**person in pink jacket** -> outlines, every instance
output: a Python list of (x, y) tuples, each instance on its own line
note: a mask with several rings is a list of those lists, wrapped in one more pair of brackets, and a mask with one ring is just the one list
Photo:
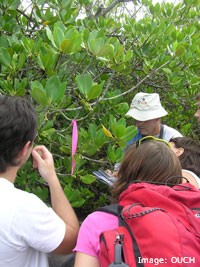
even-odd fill
[[(182, 183), (182, 177), (181, 166), (179, 161), (175, 154), (171, 149), (169, 144), (164, 140), (148, 136), (129, 146), (125, 152), (124, 158), (120, 166), (117, 179), (113, 186), (112, 195), (113, 203), (118, 203), (121, 196), (131, 186), (135, 183), (154, 183), (160, 185), (165, 185), (170, 186)], [(100, 267), (100, 237), (101, 233), (108, 230), (115, 229), (118, 225), (118, 218), (111, 214), (100, 211), (95, 211), (88, 216), (84, 221), (81, 226), (76, 246), (73, 250), (76, 252), (75, 267)]]

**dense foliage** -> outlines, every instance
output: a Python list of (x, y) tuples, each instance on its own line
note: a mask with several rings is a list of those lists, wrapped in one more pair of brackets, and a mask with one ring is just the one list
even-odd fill
[[(169, 112), (168, 116), (163, 119), (165, 123), (180, 130), (183, 134), (198, 137), (197, 127), (193, 120), (195, 96), (199, 89), (200, 77), (200, 26), (199, 19), (200, 13), (199, 0), (185, 0), (177, 4), (167, 3), (153, 5), (151, 0), (132, 1), (122, 0), (111, 1), (71, 0), (34, 0), (23, 3), (19, 0), (2, 0), (0, 4), (0, 94), (27, 96), (34, 102), (39, 114), (38, 138), (37, 143), (42, 143), (48, 147), (54, 155), (56, 169), (65, 191), (74, 207), (81, 207), (87, 212), (99, 205), (104, 204), (107, 198), (107, 188), (95, 181), (92, 171), (101, 168), (112, 168), (113, 164), (121, 160), (126, 142), (133, 136), (136, 130), (132, 120), (126, 118), (125, 114), (133, 97), (138, 91), (153, 92), (159, 92), (163, 104)], [(17, 182), (19, 187), (35, 193), (45, 200), (48, 200), (48, 190), (43, 181), (32, 171), (31, 161), (20, 172)], [(79, 127), (79, 137), (75, 172), (71, 176), (71, 149), (72, 119), (76, 119)]]

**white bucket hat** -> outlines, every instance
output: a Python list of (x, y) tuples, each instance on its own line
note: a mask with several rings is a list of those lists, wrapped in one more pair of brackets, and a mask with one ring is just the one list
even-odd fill
[(132, 117), (136, 120), (141, 121), (145, 121), (162, 117), (167, 115), (168, 114), (166, 110), (161, 106), (160, 98), (158, 94), (156, 93), (150, 93), (152, 94), (140, 92), (138, 93), (137, 93), (133, 99), (131, 104), (130, 109), (126, 114), (127, 115)]

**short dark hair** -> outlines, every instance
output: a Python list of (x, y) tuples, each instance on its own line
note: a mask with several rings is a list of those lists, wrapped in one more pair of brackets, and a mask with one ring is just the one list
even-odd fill
[(146, 141), (138, 147), (134, 144), (130, 145), (126, 151), (126, 152), (118, 173), (118, 178), (112, 190), (112, 194), (113, 202), (118, 202), (120, 194), (132, 183), (137, 182), (151, 182), (159, 184), (180, 184), (182, 174), (180, 162), (172, 150), (165, 143), (158, 141), (153, 140), (151, 141)]
[(190, 137), (178, 137), (170, 139), (170, 142), (173, 142), (176, 148), (183, 148), (184, 150), (184, 152), (178, 157), (180, 161), (183, 170), (184, 169), (189, 170), (193, 172), (198, 176), (200, 177), (200, 143), (192, 138)]
[(37, 119), (37, 115), (35, 110), (31, 102), (22, 97), (12, 96), (8, 96), (0, 95), (0, 173), (5, 172), (8, 166), (17, 166), (16, 158), (18, 154), (25, 144), (29, 141), (33, 141), (36, 135)]

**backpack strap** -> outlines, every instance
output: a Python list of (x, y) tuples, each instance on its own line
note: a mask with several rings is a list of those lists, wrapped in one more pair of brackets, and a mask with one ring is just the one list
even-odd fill
[(117, 204), (112, 204), (101, 207), (96, 210), (99, 211), (100, 211), (115, 215), (115, 216), (119, 217), (123, 208), (123, 207), (116, 203)]
[(118, 217), (118, 222), (119, 226), (120, 226), (124, 225), (123, 218), (122, 219), (121, 214), (123, 207), (116, 203), (117, 204), (112, 204), (101, 207), (96, 210), (99, 211), (100, 211), (108, 213), (114, 215)]
[[(144, 267), (144, 264), (137, 259), (142, 259), (142, 256), (139, 249), (137, 242), (130, 228), (123, 218), (122, 219), (121, 213), (123, 209), (123, 206), (121, 206), (118, 204), (111, 204), (106, 206), (98, 208), (97, 211), (100, 211), (112, 214), (118, 217), (118, 225), (121, 226), (125, 226), (128, 231), (132, 239), (133, 243), (134, 254), (136, 262), (136, 267)], [(130, 267), (126, 265), (118, 265), (121, 267), (121, 266), (125, 266)], [(113, 267), (115, 266), (111, 265), (107, 267)], [(123, 247), (120, 248), (123, 250)]]

